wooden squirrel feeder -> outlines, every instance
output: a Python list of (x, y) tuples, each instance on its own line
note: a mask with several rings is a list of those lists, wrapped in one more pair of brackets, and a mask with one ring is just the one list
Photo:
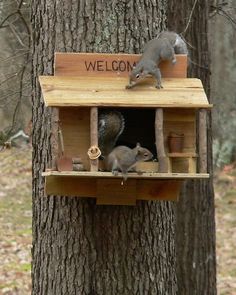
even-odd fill
[[(95, 197), (98, 204), (135, 205), (137, 200), (177, 200), (184, 179), (208, 178), (207, 165), (206, 111), (212, 107), (208, 102), (201, 81), (195, 78), (186, 78), (187, 68), (187, 57), (183, 55), (177, 55), (177, 62), (174, 66), (169, 62), (164, 62), (160, 64), (163, 80), (163, 89), (156, 90), (153, 78), (148, 78), (130, 90), (124, 89), (128, 82), (128, 73), (141, 55), (129, 54), (56, 53), (55, 60), (55, 76), (40, 76), (39, 78), (46, 107), (53, 107), (52, 146), (53, 157), (55, 164), (59, 153), (58, 134), (59, 123), (63, 136), (64, 156), (73, 159), (81, 159), (79, 164), (85, 171), (58, 171), (53, 167), (42, 174), (46, 179), (45, 187), (47, 195), (59, 195), (85, 197)], [(147, 110), (153, 112), (153, 134), (149, 135), (151, 141), (156, 147), (158, 158), (158, 172), (129, 173), (128, 180), (121, 186), (122, 175), (115, 176), (110, 172), (99, 172), (98, 132), (98, 108), (119, 108), (119, 110), (141, 110), (144, 114)], [(170, 151), (168, 145), (168, 137), (170, 133), (183, 134), (184, 139), (182, 148), (180, 152)], [(138, 142), (142, 130), (136, 130), (135, 134)], [(146, 125), (146, 120), (142, 116), (136, 119)], [(197, 127), (199, 131), (197, 137)], [(135, 123), (131, 125), (135, 127)]]

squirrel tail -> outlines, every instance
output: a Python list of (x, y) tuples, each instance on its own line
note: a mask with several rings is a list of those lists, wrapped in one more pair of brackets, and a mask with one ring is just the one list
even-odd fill
[(120, 112), (113, 110), (102, 110), (99, 112), (98, 121), (98, 144), (101, 151), (103, 157), (106, 157), (113, 149), (114, 148), (119, 137), (122, 133), (124, 129), (125, 125), (125, 121), (123, 116)]
[(176, 41), (174, 46), (174, 50), (176, 54), (184, 54), (188, 55), (188, 51), (186, 43), (182, 37), (179, 36), (181, 35), (176, 34)]
[(186, 42), (183, 37), (182, 37), (178, 34), (176, 32), (170, 31), (163, 31), (157, 35), (157, 38), (164, 38), (169, 40), (173, 47), (175, 52), (175, 54), (184, 54), (188, 55), (188, 51)]

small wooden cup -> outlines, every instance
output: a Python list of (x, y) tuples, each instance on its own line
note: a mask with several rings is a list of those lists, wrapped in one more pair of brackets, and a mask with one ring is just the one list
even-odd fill
[(183, 151), (184, 139), (184, 134), (179, 134), (171, 132), (169, 136), (168, 137), (168, 144), (169, 152), (172, 153), (181, 153)]

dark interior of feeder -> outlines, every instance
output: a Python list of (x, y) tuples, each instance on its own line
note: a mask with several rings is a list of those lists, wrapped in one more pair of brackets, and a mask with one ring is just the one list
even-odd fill
[(138, 142), (140, 145), (150, 150), (153, 154), (155, 159), (156, 158), (155, 135), (155, 125), (154, 127), (155, 119), (155, 109), (125, 108), (115, 109), (118, 111), (124, 116), (125, 122), (125, 127), (123, 132), (117, 141), (117, 145), (125, 145), (131, 148), (135, 147)]

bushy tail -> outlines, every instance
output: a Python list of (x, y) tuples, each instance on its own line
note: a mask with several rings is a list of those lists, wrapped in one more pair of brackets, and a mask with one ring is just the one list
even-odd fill
[(188, 56), (188, 51), (186, 42), (185, 41), (180, 35), (175, 32), (169, 31), (162, 31), (162, 32), (158, 34), (157, 38), (164, 38), (168, 40), (172, 45), (174, 49), (176, 55), (177, 54), (187, 54)]
[(119, 137), (122, 133), (124, 129), (125, 125), (125, 121), (123, 116), (120, 112), (113, 110), (102, 110), (99, 112), (98, 121), (98, 144), (101, 151), (103, 157), (106, 157), (113, 149), (114, 148)]

